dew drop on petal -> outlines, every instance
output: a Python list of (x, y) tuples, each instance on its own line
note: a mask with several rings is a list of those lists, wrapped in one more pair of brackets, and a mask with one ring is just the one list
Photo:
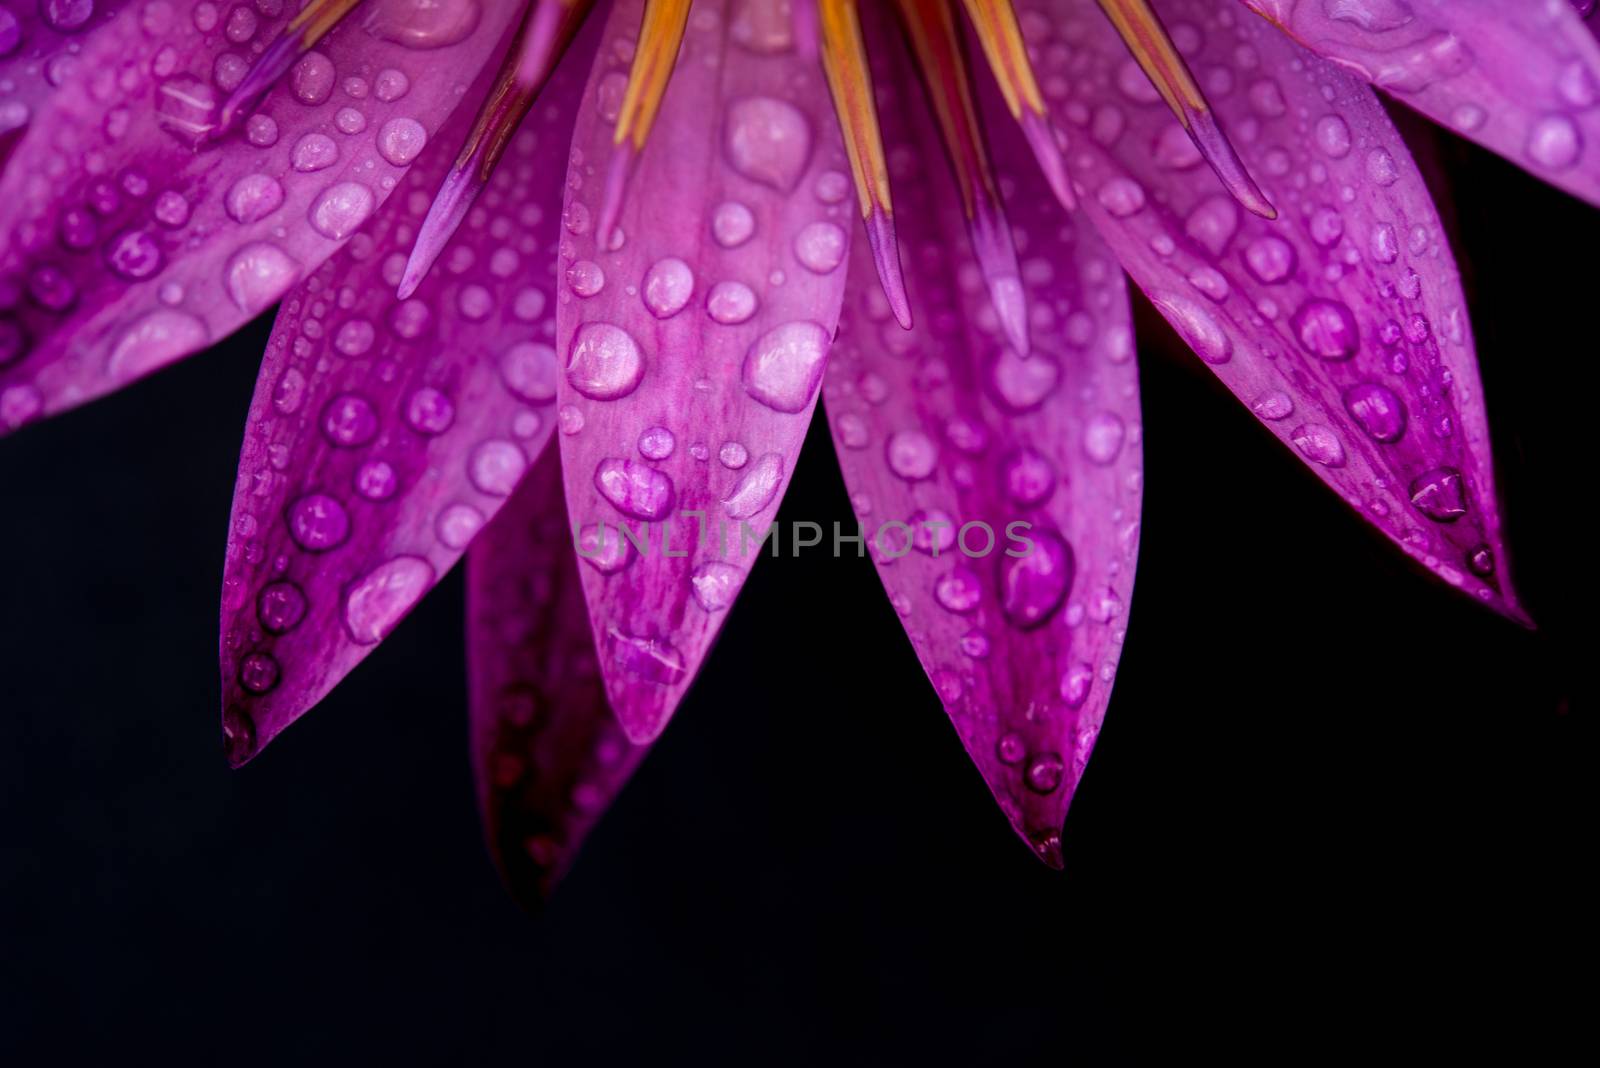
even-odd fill
[(434, 568), (427, 560), (417, 556), (401, 555), (381, 564), (353, 585), (345, 596), (344, 622), (351, 639), (359, 644), (370, 645), (381, 641), (420, 598), (433, 582)]
[(638, 385), (644, 373), (644, 360), (635, 341), (628, 333), (613, 325), (601, 322), (588, 322), (579, 327), (573, 338), (566, 372), (569, 383), (584, 396), (597, 400), (613, 400), (630, 394)]
[(801, 320), (774, 327), (755, 341), (746, 352), (742, 370), (742, 381), (747, 394), (763, 404), (779, 412), (797, 413), (805, 409), (814, 395), (822, 374), (830, 339), (827, 331), (817, 323)]

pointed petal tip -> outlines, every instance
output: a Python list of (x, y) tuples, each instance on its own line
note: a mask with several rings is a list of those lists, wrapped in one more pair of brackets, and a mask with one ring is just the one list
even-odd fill
[(638, 157), (638, 153), (631, 144), (624, 142), (614, 145), (604, 184), (596, 233), (600, 248), (608, 248), (612, 245), (615, 229), (619, 220)]
[(1077, 200), (1071, 185), (1060, 143), (1047, 115), (1024, 110), (1020, 123), (1025, 137), (1052, 192), (1064, 209), (1070, 212), (1077, 209)]
[(913, 328), (913, 319), (906, 290), (892, 213), (876, 206), (864, 220), (874, 262), (884, 294), (899, 325), (907, 331)]
[(1250, 212), (1268, 220), (1275, 220), (1278, 216), (1277, 210), (1259, 188), (1208, 108), (1195, 108), (1187, 111), (1184, 125), (1191, 138), (1231, 196)]

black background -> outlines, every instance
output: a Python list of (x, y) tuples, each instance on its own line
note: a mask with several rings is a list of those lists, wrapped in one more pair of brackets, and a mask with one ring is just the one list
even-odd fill
[[(1125, 655), (1105, 731), (1065, 827), (1066, 872), (1047, 871), (1013, 837), (943, 717), (867, 562), (812, 556), (758, 567), (694, 691), (545, 914), (530, 919), (503, 893), (481, 847), (465, 749), (460, 572), (311, 715), (240, 773), (221, 759), (215, 669), (217, 593), (239, 435), (266, 323), (127, 392), (1, 442), (0, 896), (0, 1051), (103, 1061), (145, 1052), (245, 1063), (308, 1059), (481, 1062), (496, 1054), (543, 1063), (1062, 1063), (1100, 1063), (1141, 1050), (1482, 1050), (1499, 1042), (1525, 1056), (1558, 1036), (1585, 1002), (1565, 965), (1587, 959), (1590, 725), (1572, 690), (1582, 666), (1575, 578), (1593, 570), (1581, 519), (1595, 495), (1590, 395), (1575, 379), (1595, 360), (1593, 258), (1600, 216), (1487, 155), (1451, 141), (1445, 150), (1520, 584), (1541, 632), (1505, 623), (1416, 569), (1306, 473), (1140, 305), (1147, 470), (1142, 556)], [(814, 432), (784, 507), (786, 519), (850, 519), (827, 440)]]

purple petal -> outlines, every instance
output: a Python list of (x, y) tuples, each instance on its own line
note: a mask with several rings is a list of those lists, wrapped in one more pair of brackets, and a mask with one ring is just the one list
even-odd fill
[(380, 641), (451, 566), (542, 450), (555, 426), (556, 359), (551, 253), (557, 242), (563, 154), (588, 61), (583, 54), (557, 74), (519, 133), (477, 205), (417, 292), (403, 302), (394, 295), (408, 248), (473, 116), (461, 109), (370, 225), (285, 300), (270, 339), (247, 426), (225, 567), (221, 660), (229, 757), (240, 764), (323, 696)]
[(541, 903), (564, 872), (580, 844), (648, 749), (628, 742), (608, 707), (596, 658), (564, 504), (559, 453), (548, 450), (468, 552), (468, 634), (472, 756), (489, 847), (512, 893), (529, 907)]
[[(965, 237), (964, 213), (930, 119), (903, 58), (896, 66), (880, 61), (879, 84), (896, 86), (886, 130), (915, 326), (908, 334), (892, 322), (878, 288), (860, 281), (850, 291), (824, 389), (824, 401), (848, 488), (884, 585), (954, 726), (1014, 828), (1050, 865), (1059, 866), (1062, 819), (1098, 733), (1111, 689), (1131, 595), (1139, 525), (1141, 460), (1137, 375), (1126, 289), (1113, 257), (1093, 234), (1062, 211), (1022, 134), (1000, 106), (986, 109), (997, 169), (1016, 239), (1030, 313), (1032, 354), (1024, 359), (1008, 345)], [(859, 241), (852, 261), (853, 278), (871, 280), (871, 256)]]
[(1311, 3), (1298, 0), (1242, 0), (1308, 47), (1434, 120), (1496, 152), (1539, 177), (1593, 203), (1600, 204), (1600, 49), (1574, 7), (1559, 0), (1458, 0), (1423, 2), (1392, 0)]
[[(838, 313), (854, 198), (821, 73), (798, 58), (787, 35), (729, 43), (716, 18), (692, 16), (677, 67), (620, 216), (621, 248), (598, 248), (594, 226), (611, 150), (614, 115), (642, 5), (632, 0), (616, 5), (591, 81), (575, 135), (562, 254), (566, 281), (558, 305), (558, 349), (565, 358), (560, 417), (569, 509), (576, 524), (615, 535), (623, 523), (643, 548), (590, 560), (583, 580), (610, 698), (629, 737), (642, 742), (658, 734), (696, 672), (778, 506), (806, 431)], [(742, 546), (741, 526), (755, 534)]]
[[(241, 129), (220, 140), (208, 138), (221, 100), (249, 65), (249, 41), (266, 42), (282, 23), (238, 7), (224, 34), (208, 4), (189, 12), (166, 4), (133, 4), (75, 40), (75, 70), (32, 118), (0, 181), (0, 432), (89, 400), (214, 342), (267, 308), (339, 247), (382, 203), (428, 138), (436, 133), (502, 37), (515, 5), (487, 4), (480, 18), (446, 27), (434, 6), (419, 0), (373, 0), (367, 20), (349, 18), (309, 52)], [(431, 30), (434, 44), (466, 36), (440, 49), (420, 49), (417, 30)]]
[(1308, 466), (1366, 518), (1437, 575), (1515, 619), (1523, 618), (1509, 583), (1494, 489), (1488, 432), (1464, 297), (1441, 224), (1415, 165), (1371, 90), (1336, 65), (1314, 56), (1261, 21), (1193, 0), (1165, 0), (1157, 6), (1198, 71), (1211, 71), (1211, 102), (1281, 214), (1271, 222), (1237, 210), (1133, 66), (1122, 43), (1094, 11), (1062, 27), (1072, 51), (1054, 48), (1047, 25), (1032, 19), (1032, 46), (1055, 58), (1046, 80), (1057, 95), (1070, 85), (1074, 95), (1059, 111), (1071, 124), (1073, 178), (1085, 189), (1084, 208), (1132, 276), (1201, 358)]

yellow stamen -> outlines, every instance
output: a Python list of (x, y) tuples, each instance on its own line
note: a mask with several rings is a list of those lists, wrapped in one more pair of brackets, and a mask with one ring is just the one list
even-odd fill
[(864, 221), (882, 286), (899, 323), (908, 330), (912, 322), (894, 235), (892, 196), (856, 0), (817, 0), (823, 65), (843, 135)]
[(1204, 95), (1160, 21), (1146, 0), (1098, 0), (1098, 3), (1139, 64), (1230, 193), (1249, 210), (1268, 219), (1276, 218), (1276, 210), (1256, 185), (1219, 126)]
[(1011, 115), (1018, 121), (1044, 174), (1059, 202), (1070, 211), (1076, 205), (1061, 148), (1051, 123), (1048, 107), (1039, 88), (1011, 0), (962, 0)]
[(286, 33), (301, 33), (301, 50), (310, 48), (339, 23), (342, 19), (361, 0), (309, 0), (308, 4), (287, 24)]
[(998, 317), (1012, 346), (1023, 355), (1029, 353), (1026, 306), (1014, 245), (994, 178), (952, 9), (946, 0), (897, 0), (902, 23), (913, 50), (952, 165), (967, 219), (971, 243)]
[(1020, 28), (1011, 0), (964, 0), (964, 4), (1013, 118), (1022, 121), (1024, 107), (1042, 118), (1048, 112), (1027, 55)]
[(631, 137), (633, 152), (642, 151), (671, 77), (684, 33), (691, 0), (648, 0), (643, 14), (639, 39), (614, 134), (614, 144), (620, 145)]

